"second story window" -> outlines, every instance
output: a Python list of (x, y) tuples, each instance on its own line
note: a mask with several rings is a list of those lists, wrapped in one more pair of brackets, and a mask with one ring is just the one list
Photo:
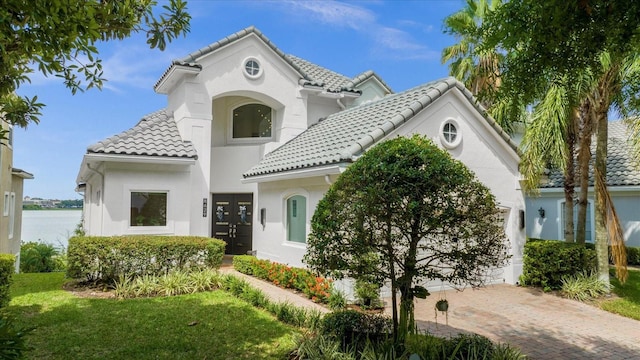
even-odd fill
[(258, 104), (247, 104), (234, 109), (232, 116), (232, 135), (233, 139), (262, 138), (272, 138), (272, 109), (266, 105)]

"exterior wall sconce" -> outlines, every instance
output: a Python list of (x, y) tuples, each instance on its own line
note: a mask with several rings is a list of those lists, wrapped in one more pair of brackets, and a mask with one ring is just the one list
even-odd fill
[(538, 212), (541, 218), (545, 218), (545, 208), (544, 210), (541, 206), (538, 210)]
[(266, 225), (266, 208), (261, 208), (260, 211), (260, 222), (264, 231), (264, 229)]

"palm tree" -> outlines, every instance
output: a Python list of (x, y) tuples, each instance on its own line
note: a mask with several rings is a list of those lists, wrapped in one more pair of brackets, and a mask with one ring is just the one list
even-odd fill
[(483, 42), (478, 31), (485, 17), (489, 12), (493, 11), (502, 4), (502, 0), (467, 0), (466, 7), (444, 19), (445, 32), (455, 36), (460, 42), (443, 49), (441, 61), (449, 64), (449, 71), (451, 75), (462, 81), (473, 94), (480, 99), (481, 104), (488, 110), (492, 104), (491, 95), (500, 86), (499, 66), (502, 54), (495, 49), (482, 49), (479, 45)]

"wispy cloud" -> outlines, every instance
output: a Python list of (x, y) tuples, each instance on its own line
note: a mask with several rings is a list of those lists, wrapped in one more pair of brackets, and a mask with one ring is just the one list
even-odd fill
[[(432, 50), (426, 45), (416, 40), (410, 33), (400, 28), (381, 25), (375, 12), (362, 6), (335, 1), (320, 0), (316, 1), (298, 1), (292, 0), (285, 3), (286, 10), (299, 17), (307, 17), (330, 26), (348, 28), (369, 36), (376, 45), (372, 52), (380, 56), (391, 56), (398, 59), (429, 59), (438, 58), (438, 53)], [(431, 30), (430, 26), (410, 21), (405, 23), (399, 22), (402, 26), (415, 28), (421, 25), (421, 31), (427, 32)]]
[(303, 13), (316, 19), (323, 23), (335, 26), (346, 27), (359, 31), (363, 31), (376, 21), (376, 17), (374, 13), (368, 9), (361, 7), (335, 1), (297, 1), (287, 1), (287, 8), (297, 13)]

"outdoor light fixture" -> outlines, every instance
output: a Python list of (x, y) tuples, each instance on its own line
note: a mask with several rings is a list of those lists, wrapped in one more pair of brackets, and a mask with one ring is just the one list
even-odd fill
[(266, 208), (261, 208), (260, 211), (260, 222), (263, 228), (264, 229), (266, 225)]
[(545, 208), (544, 210), (541, 206), (538, 210), (538, 212), (541, 218), (545, 218)]

